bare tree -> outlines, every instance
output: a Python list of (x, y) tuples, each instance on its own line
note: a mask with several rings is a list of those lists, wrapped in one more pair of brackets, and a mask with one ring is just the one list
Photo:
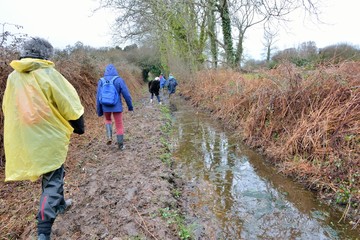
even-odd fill
[(268, 63), (270, 61), (272, 52), (275, 48), (274, 45), (276, 41), (276, 38), (279, 32), (278, 28), (275, 26), (270, 26), (269, 24), (265, 24), (264, 27), (264, 36), (263, 45), (265, 49), (266, 62)]
[[(201, 64), (205, 61), (205, 57), (204, 53), (207, 39), (210, 40), (210, 48), (212, 60), (216, 67), (219, 60), (219, 54), (218, 47), (223, 48), (225, 55), (225, 60), (228, 66), (235, 67), (239, 67), (243, 56), (243, 44), (247, 33), (250, 28), (261, 23), (266, 24), (269, 20), (286, 21), (289, 14), (295, 10), (300, 8), (312, 15), (317, 15), (317, 0), (200, 0), (97, 0), (101, 3), (99, 8), (111, 8), (118, 12), (118, 17), (114, 26), (114, 39), (118, 42), (125, 40), (140, 41), (144, 39), (153, 39), (154, 43), (158, 44), (161, 49), (164, 56), (168, 55), (169, 51), (176, 52), (177, 56), (184, 58), (185, 62), (189, 62), (193, 64)], [(221, 28), (222, 36), (219, 36), (216, 32), (217, 27)], [(234, 48), (234, 40), (237, 39), (236, 48)], [(233, 37), (233, 33), (237, 34), (237, 38)]]
[(315, 55), (316, 57), (318, 53), (318, 49), (315, 42), (313, 41), (307, 41), (309, 42), (304, 42), (299, 45), (298, 50), (298, 54), (300, 58), (314, 58)]
[(266, 24), (271, 21), (286, 22), (289, 14), (295, 10), (301, 8), (308, 12), (309, 14), (313, 15), (317, 15), (317, 0), (267, 0), (263, 1), (253, 0), (232, 0), (229, 5), (231, 10), (232, 20), (236, 29), (238, 33), (238, 41), (235, 56), (235, 65), (239, 66), (242, 60), (243, 50), (243, 42), (246, 36), (247, 31), (252, 27), (259, 24)]
[[(5, 46), (9, 47), (13, 47), (19, 45), (24, 39), (27, 35), (18, 31), (24, 27), (19, 25), (5, 22), (6, 23), (0, 23), (1, 27), (2, 26), (0, 34), (0, 47), (5, 47)], [(13, 28), (16, 32), (9, 30), (9, 28)]]

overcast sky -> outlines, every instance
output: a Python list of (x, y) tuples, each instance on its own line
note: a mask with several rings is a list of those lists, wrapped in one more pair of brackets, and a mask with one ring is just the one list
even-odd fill
[[(31, 36), (39, 36), (48, 40), (55, 48), (64, 48), (68, 45), (73, 45), (79, 41), (89, 46), (98, 47), (112, 46), (110, 35), (110, 27), (116, 16), (109, 11), (101, 10), (95, 13), (92, 12), (98, 5), (96, 1), (92, 0), (0, 0), (0, 23), (9, 23), (23, 26), (22, 31)], [(6, 26), (7, 30), (11, 30), (9, 26)]]
[[(110, 25), (114, 22), (115, 15), (109, 11), (102, 10), (93, 14), (92, 10), (96, 8), (97, 3), (93, 0), (5, 0), (0, 0), (0, 24), (6, 23), (17, 24), (23, 26), (22, 32), (29, 34), (31, 36), (40, 36), (50, 41), (54, 47), (63, 49), (68, 45), (73, 45), (80, 40), (84, 44), (97, 48), (100, 47), (113, 46), (110, 35)], [(279, 50), (297, 46), (301, 43), (307, 41), (314, 41), (319, 48), (338, 43), (349, 43), (359, 47), (360, 43), (360, 32), (358, 24), (360, 23), (360, 0), (323, 0), (324, 7), (321, 9), (322, 13), (320, 19), (328, 24), (316, 24), (304, 20), (303, 16), (299, 14), (293, 14), (292, 19), (295, 21), (288, 23), (288, 31), (283, 30), (277, 38), (276, 46)], [(263, 50), (263, 37), (262, 32), (253, 29), (248, 32), (244, 45), (246, 55), (260, 60)], [(9, 26), (5, 25), (5, 30), (12, 31), (16, 31)]]

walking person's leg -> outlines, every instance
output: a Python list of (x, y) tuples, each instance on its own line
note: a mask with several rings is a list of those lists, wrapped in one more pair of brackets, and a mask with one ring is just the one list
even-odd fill
[(161, 89), (160, 87), (159, 94), (162, 99), (164, 99), (163, 86)]
[(153, 101), (154, 92), (153, 94), (151, 91), (151, 96), (150, 103), (154, 102)]
[(160, 95), (158, 91), (157, 93), (155, 93), (156, 96), (159, 104), (161, 104)]
[(113, 113), (109, 112), (104, 112), (105, 123), (106, 129), (107, 143), (105, 144), (110, 145), (112, 142), (112, 123), (111, 114)]
[(50, 239), (51, 229), (56, 217), (59, 213), (63, 213), (67, 207), (71, 204), (71, 199), (65, 202), (64, 195), (64, 180), (65, 172), (63, 164), (60, 168), (54, 171), (44, 174), (42, 178), (42, 194), (40, 200), (39, 210), (37, 216), (37, 222), (38, 233), (39, 239)]
[(124, 149), (124, 129), (122, 116), (122, 112), (115, 112), (113, 113), (115, 124), (117, 137), (117, 141), (119, 149), (122, 150)]

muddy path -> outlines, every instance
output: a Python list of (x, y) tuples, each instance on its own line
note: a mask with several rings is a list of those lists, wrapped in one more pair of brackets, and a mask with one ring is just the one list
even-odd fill
[(74, 136), (69, 154), (68, 172), (66, 177), (65, 196), (73, 199), (74, 203), (64, 215), (59, 215), (54, 224), (53, 228), (52, 239), (146, 239), (179, 239), (174, 227), (160, 213), (161, 209), (172, 209), (177, 207), (177, 201), (171, 193), (175, 183), (174, 177), (169, 165), (163, 163), (158, 157), (166, 151), (160, 139), (166, 137), (160, 127), (165, 124), (164, 116), (161, 112), (161, 106), (156, 103), (149, 104), (147, 97), (135, 103), (134, 113), (124, 112), (125, 142), (125, 147), (124, 151), (119, 151), (115, 142), (109, 146), (105, 144), (105, 130), (101, 118), (89, 119), (87, 123), (87, 133), (82, 136)]

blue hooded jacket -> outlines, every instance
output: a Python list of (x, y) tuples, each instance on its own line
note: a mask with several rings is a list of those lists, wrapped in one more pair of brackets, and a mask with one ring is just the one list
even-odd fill
[(107, 106), (100, 103), (99, 98), (99, 94), (101, 91), (102, 86), (102, 82), (100, 79), (98, 82), (97, 92), (96, 99), (96, 106), (97, 114), (98, 116), (102, 116), (104, 112), (122, 112), (123, 110), (122, 101), (121, 97), (123, 97), (127, 105), (129, 111), (133, 111), (132, 99), (129, 91), (125, 82), (119, 75), (114, 65), (110, 64), (106, 66), (104, 74), (104, 78), (107, 80), (111, 80), (114, 76), (118, 76), (119, 77), (114, 80), (114, 85), (116, 89), (119, 94), (119, 101), (113, 106)]
[(160, 88), (164, 88), (167, 80), (166, 79), (163, 75), (160, 75)]
[(176, 87), (178, 84), (176, 79), (170, 74), (166, 84), (167, 84), (168, 92), (171, 94), (175, 93), (176, 89)]

